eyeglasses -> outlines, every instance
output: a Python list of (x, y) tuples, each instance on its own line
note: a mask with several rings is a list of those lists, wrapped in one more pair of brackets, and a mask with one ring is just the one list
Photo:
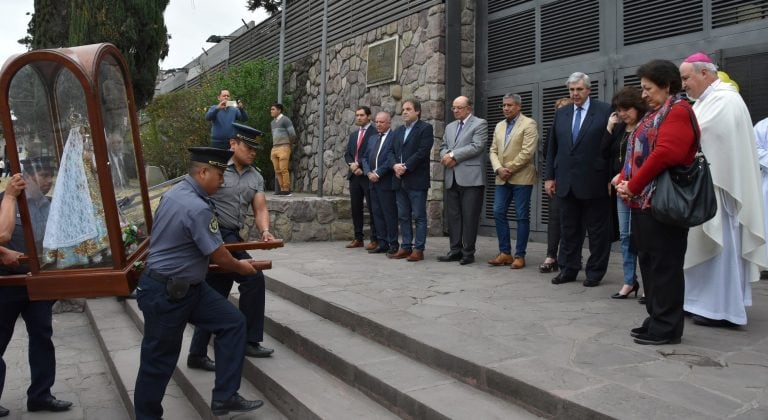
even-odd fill
[(452, 111), (461, 110), (467, 108), (467, 106), (452, 106), (451, 109)]

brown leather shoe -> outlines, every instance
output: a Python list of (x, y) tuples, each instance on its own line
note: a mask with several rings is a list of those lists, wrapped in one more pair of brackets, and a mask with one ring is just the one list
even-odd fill
[(347, 246), (346, 244), (346, 248), (354, 248), (363, 247), (363, 241), (355, 239), (356, 240), (352, 240)]
[(378, 248), (378, 242), (373, 240), (369, 242), (370, 243), (366, 246), (366, 250), (370, 251)]
[(488, 261), (488, 264), (495, 266), (508, 265), (512, 264), (514, 260), (514, 258), (509, 254), (501, 252), (494, 258)]
[(413, 251), (409, 249), (405, 249), (401, 248), (395, 253), (391, 255), (388, 254), (388, 258), (395, 259), (400, 259), (407, 258), (412, 252)]
[(424, 258), (423, 251), (417, 250), (413, 250), (413, 252), (407, 257), (407, 261), (411, 262), (422, 261)]
[(510, 268), (513, 269), (520, 269), (525, 267), (525, 258), (521, 256), (515, 256)]

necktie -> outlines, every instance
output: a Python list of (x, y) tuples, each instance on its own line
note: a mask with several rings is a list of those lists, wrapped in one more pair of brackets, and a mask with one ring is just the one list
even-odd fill
[(516, 122), (516, 118), (510, 122), (508, 120), (507, 125), (507, 126), (505, 134), (504, 144), (505, 148), (508, 143), (510, 135), (513, 129)]
[(374, 166), (373, 170), (375, 171), (377, 168), (378, 164), (378, 160), (381, 149), (383, 136), (383, 133), (379, 133), (378, 138), (376, 145), (376, 152), (374, 160)]
[(456, 141), (458, 141), (459, 137), (460, 134), (463, 128), (464, 123), (462, 122), (464, 121), (460, 121), (458, 127), (456, 134)]
[(579, 133), (581, 122), (581, 117), (582, 107), (578, 107), (576, 111), (576, 113), (573, 124), (572, 133), (572, 142), (575, 143)]
[(359, 155), (360, 149), (362, 142), (364, 136), (365, 130), (362, 126), (359, 131), (359, 134), (357, 142), (355, 160), (356, 162), (359, 161)]

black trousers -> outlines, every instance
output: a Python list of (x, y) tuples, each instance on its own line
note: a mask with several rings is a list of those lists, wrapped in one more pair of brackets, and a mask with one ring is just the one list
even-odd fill
[(586, 232), (589, 234), (589, 246), (590, 254), (585, 269), (586, 278), (593, 281), (601, 281), (606, 273), (610, 254), (611, 236), (611, 227), (610, 220), (611, 204), (616, 205), (607, 194), (603, 197), (592, 199), (578, 199), (570, 193), (565, 197), (558, 197), (560, 209), (561, 229), (561, 242), (558, 263), (564, 276), (575, 277), (581, 268), (581, 252)]
[[(31, 383), (27, 391), (28, 401), (33, 402), (43, 401), (51, 396), (50, 390), (55, 380), (56, 363), (54, 346), (52, 342), (52, 311), (53, 301), (29, 301), (26, 287), (8, 286), (0, 289), (0, 354), (4, 354), (12, 338), (16, 322), (19, 316), (24, 320), (29, 340), (28, 350), (31, 378)], [(6, 364), (0, 357), (0, 396), (3, 392), (6, 376)]]
[(480, 216), (482, 210), (484, 186), (471, 186), (465, 187), (459, 186), (454, 179), (453, 185), (445, 191), (445, 208), (450, 241), (450, 253), (454, 255), (459, 254), (467, 257), (474, 256)]
[[(265, 303), (265, 280), (262, 270), (253, 275), (244, 276), (236, 273), (207, 273), (206, 282), (223, 297), (228, 297), (234, 282), (239, 284), (238, 289), (240, 293), (239, 302), (240, 312), (245, 316), (246, 324), (246, 342), (252, 344), (257, 344), (263, 341)], [(201, 328), (196, 328), (190, 346), (189, 353), (195, 355), (206, 355), (211, 333)], [(243, 241), (237, 230), (220, 228), (224, 243), (238, 243)], [(238, 259), (250, 259), (250, 255), (245, 251), (235, 251), (231, 254)]]
[(363, 241), (364, 209), (363, 200), (366, 203), (370, 217), (370, 229), (371, 233), (370, 237), (373, 242), (377, 237), (370, 194), (369, 179), (364, 175), (359, 176), (353, 175), (349, 180), (351, 210), (355, 239)]
[(682, 336), (684, 327), (683, 310), (685, 284), (683, 266), (687, 245), (688, 229), (665, 224), (652, 217), (649, 210), (632, 209), (631, 220), (631, 240), (636, 249), (646, 297), (646, 309), (649, 316), (642, 325), (648, 329), (648, 334), (660, 338), (678, 338)]
[(547, 232), (547, 249), (546, 256), (556, 260), (558, 255), (558, 251), (560, 243), (561, 237), (560, 211), (557, 197), (551, 197), (549, 200), (549, 210)]

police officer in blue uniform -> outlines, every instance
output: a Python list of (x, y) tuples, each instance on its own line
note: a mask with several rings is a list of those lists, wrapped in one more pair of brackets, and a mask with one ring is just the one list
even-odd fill
[(215, 334), (216, 377), (212, 395), (211, 409), (214, 415), (224, 415), (231, 411), (242, 412), (256, 409), (264, 404), (259, 400), (246, 400), (238, 394), (245, 351), (245, 320), (242, 314), (204, 281), (208, 270), (209, 260), (226, 270), (243, 275), (252, 275), (256, 273), (252, 260), (236, 260), (224, 247), (211, 197), (221, 186), (231, 151), (205, 147), (190, 148), (191, 158), (189, 174), (163, 196), (155, 214), (146, 266), (140, 278), (136, 294), (138, 304), (144, 315), (145, 324), (141, 350), (140, 365), (135, 388), (134, 403), (136, 420), (159, 419), (163, 416), (162, 399), (179, 357), (184, 329), (188, 322)]
[[(264, 179), (257, 169), (251, 166), (256, 156), (256, 151), (262, 149), (259, 140), (263, 133), (256, 129), (242, 124), (234, 123), (235, 135), (230, 141), (230, 148), (234, 153), (224, 173), (224, 184), (211, 198), (216, 208), (221, 235), (225, 243), (236, 243), (243, 242), (240, 233), (250, 206), (253, 210), (255, 225), (261, 233), (261, 240), (266, 241), (275, 240), (269, 231), (269, 215), (264, 187)], [(228, 297), (234, 281), (239, 284), (239, 308), (246, 320), (246, 355), (253, 357), (269, 357), (274, 351), (262, 346), (264, 323), (265, 291), (265, 282), (263, 273), (259, 271), (254, 275), (243, 276), (236, 273), (219, 273), (209, 272), (205, 281), (224, 297)], [(190, 368), (215, 371), (215, 364), (207, 355), (207, 349), (211, 334), (201, 328), (196, 328), (190, 347), (187, 364)], [(241, 260), (251, 258), (246, 251), (230, 251), (234, 257)]]
[[(56, 399), (50, 392), (55, 380), (56, 363), (54, 345), (52, 341), (52, 308), (54, 301), (30, 301), (26, 286), (5, 286), (0, 289), (0, 354), (4, 354), (12, 337), (15, 324), (20, 315), (25, 322), (29, 340), (28, 347), (31, 378), (31, 383), (27, 391), (27, 411), (46, 411), (59, 412), (68, 410), (71, 406), (71, 402)], [(23, 176), (17, 174), (12, 177), (2, 197), (2, 207), (0, 211), (0, 243), (6, 243), (6, 247), (0, 247), (1, 262), (0, 275), (24, 274), (29, 272), (29, 267), (18, 264), (18, 258), (26, 249), (22, 223), (16, 207), (16, 198), (24, 187), (26, 190), (26, 198), (38, 252), (40, 256), (50, 203), (50, 199), (46, 194), (50, 191), (55, 166), (51, 157), (39, 157), (21, 161)], [(6, 363), (0, 358), (0, 396), (2, 392), (6, 376)], [(0, 405), (0, 417), (8, 416), (9, 410)]]

